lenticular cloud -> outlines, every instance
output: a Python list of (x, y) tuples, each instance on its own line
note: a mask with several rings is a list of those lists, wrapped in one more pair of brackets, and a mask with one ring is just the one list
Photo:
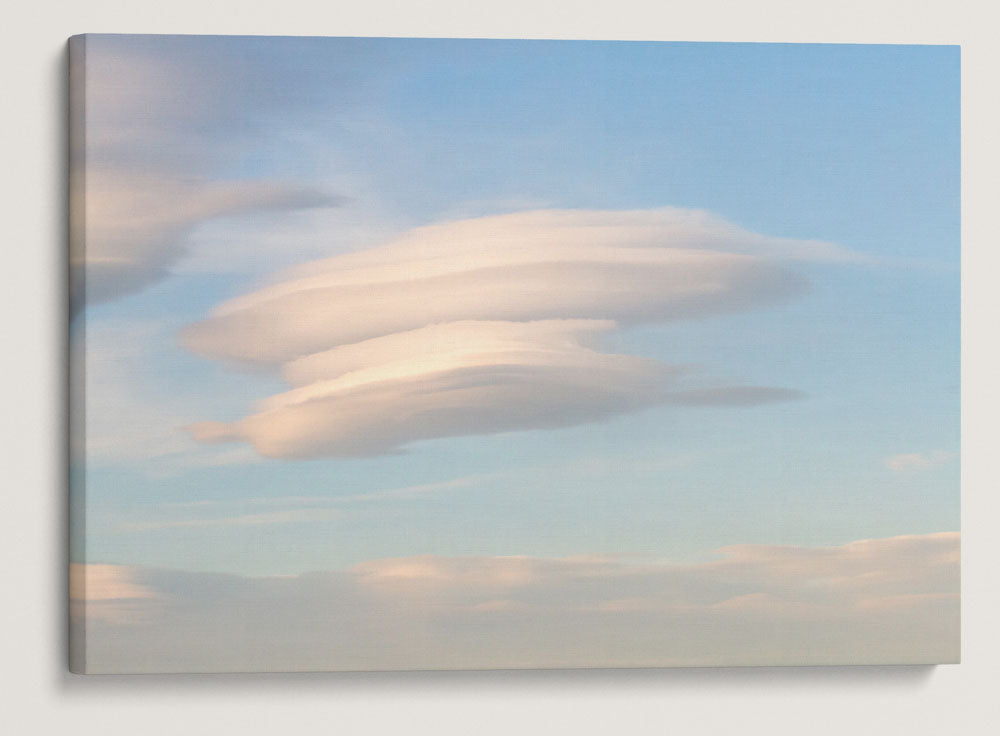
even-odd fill
[(850, 256), (832, 244), (759, 236), (700, 211), (662, 209), (635, 212), (539, 211), (473, 219), (419, 228), (382, 247), (305, 264), (262, 290), (221, 304), (206, 320), (187, 329), (181, 339), (190, 350), (225, 362), (273, 366), (281, 371), (291, 390), (260, 401), (252, 415), (231, 423), (205, 422), (191, 428), (204, 441), (248, 441), (263, 455), (287, 458), (372, 455), (394, 452), (412, 441), (450, 436), (569, 426), (661, 404), (747, 404), (792, 397), (793, 392), (767, 387), (685, 385), (683, 369), (640, 357), (601, 352), (600, 335), (621, 326), (682, 320), (743, 311), (788, 299), (805, 290), (805, 280), (782, 263), (791, 260), (843, 260)]
[(200, 224), (218, 218), (262, 211), (284, 211), (335, 206), (339, 199), (319, 191), (278, 181), (261, 180), (245, 182), (204, 182), (194, 179), (142, 176), (124, 170), (92, 168), (73, 182), (86, 209), (74, 223), (80, 230), (73, 233), (71, 263), (74, 272), (72, 302), (74, 312), (82, 308), (84, 299), (91, 305), (114, 300), (138, 291), (164, 278), (185, 250), (186, 237)]

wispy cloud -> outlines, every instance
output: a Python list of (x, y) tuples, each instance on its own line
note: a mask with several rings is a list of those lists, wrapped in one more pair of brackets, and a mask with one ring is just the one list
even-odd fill
[(231, 423), (205, 422), (191, 428), (205, 442), (247, 441), (265, 456), (281, 458), (390, 454), (419, 439), (569, 426), (661, 404), (737, 406), (797, 398), (797, 392), (774, 387), (720, 385), (699, 377), (689, 368), (599, 351), (601, 334), (629, 324), (690, 319), (754, 308), (792, 297), (807, 288), (804, 279), (783, 265), (788, 260), (849, 260), (851, 254), (831, 244), (760, 236), (704, 212), (669, 209), (618, 212), (549, 210), (479, 218), (419, 228), (384, 246), (299, 266), (272, 285), (219, 306), (208, 319), (185, 330), (181, 341), (193, 351), (220, 360), (278, 366), (292, 390), (261, 401), (252, 415)]
[(253, 514), (214, 518), (205, 518), (125, 523), (121, 525), (120, 530), (132, 532), (179, 528), (226, 527), (239, 526), (255, 526), (281, 524), (326, 522), (341, 519), (342, 511), (334, 508), (301, 508)]
[(346, 496), (340, 500), (347, 502), (367, 502), (400, 499), (408, 499), (436, 495), (444, 491), (470, 487), (492, 477), (491, 475), (481, 474), (461, 477), (446, 481), (413, 485), (390, 489), (368, 492)]
[(116, 578), (151, 595), (128, 600), (131, 618), (94, 620), (86, 629), (89, 672), (467, 668), (756, 664), (925, 663), (957, 661), (959, 653), (959, 534), (943, 533), (870, 540), (823, 548), (742, 545), (720, 549), (717, 559), (693, 564), (634, 562), (617, 558), (452, 557), (422, 556), (369, 561), (348, 570), (262, 578), (117, 567)]
[(931, 469), (945, 464), (951, 461), (956, 455), (956, 453), (940, 450), (921, 453), (906, 453), (893, 455), (885, 458), (884, 463), (887, 468), (896, 472), (918, 471)]
[(86, 85), (86, 135), (82, 147), (73, 149), (73, 196), (80, 206), (73, 217), (71, 264), (73, 271), (71, 302), (74, 310), (134, 293), (165, 277), (183, 254), (190, 235), (200, 225), (221, 218), (272, 211), (286, 211), (339, 205), (343, 200), (319, 187), (263, 174), (256, 177), (232, 175), (233, 164), (246, 157), (239, 143), (248, 130), (259, 131), (260, 121), (248, 119), (248, 109), (265, 118), (267, 110), (279, 102), (270, 89), (260, 86), (257, 74), (238, 73), (229, 57), (205, 58), (205, 52), (179, 38), (112, 39), (91, 36), (86, 39), (86, 74), (81, 68), (74, 71)]
[[(417, 499), (471, 486), (489, 477), (484, 475), (458, 477), (447, 481), (401, 487), (340, 496), (295, 496), (240, 499), (231, 501), (209, 500), (162, 504), (160, 508), (171, 510), (185, 509), (210, 514), (196, 517), (147, 519), (123, 522), (115, 527), (115, 531), (127, 533), (175, 529), (263, 526), (341, 521), (347, 508), (354, 504), (366, 504), (397, 500)], [(265, 512), (218, 514), (234, 507), (243, 509), (261, 507), (285, 507)]]
[(209, 182), (189, 179), (172, 179), (162, 172), (137, 173), (126, 169), (102, 169), (92, 166), (74, 179), (77, 194), (85, 199), (86, 216), (78, 221), (80, 229), (74, 232), (74, 241), (79, 244), (72, 255), (72, 266), (80, 272), (73, 283), (84, 284), (86, 301), (91, 304), (108, 301), (139, 290), (165, 277), (184, 253), (187, 240), (196, 227), (213, 219), (265, 212), (335, 206), (340, 200), (314, 188), (289, 182), (261, 180)]

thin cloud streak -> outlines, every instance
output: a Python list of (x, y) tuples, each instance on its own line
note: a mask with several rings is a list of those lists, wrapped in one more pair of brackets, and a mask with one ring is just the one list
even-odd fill
[(250, 526), (328, 522), (342, 519), (342, 512), (337, 508), (304, 508), (218, 518), (207, 518), (142, 522), (131, 522), (120, 525), (119, 530), (126, 532), (139, 532), (168, 529), (183, 528)]
[(447, 481), (415, 485), (341, 496), (301, 496), (254, 498), (230, 502), (210, 500), (162, 504), (165, 509), (217, 509), (235, 505), (240, 507), (281, 506), (292, 507), (268, 512), (209, 517), (131, 521), (119, 524), (114, 530), (120, 533), (128, 533), (174, 529), (280, 525), (339, 521), (344, 518), (345, 508), (353, 504), (377, 503), (386, 501), (415, 499), (439, 494), (446, 491), (467, 488), (492, 476), (475, 475), (457, 478)]

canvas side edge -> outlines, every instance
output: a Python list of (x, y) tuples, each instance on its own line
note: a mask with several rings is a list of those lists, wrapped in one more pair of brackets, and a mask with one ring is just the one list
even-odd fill
[(69, 594), (68, 606), (69, 636), (68, 667), (71, 673), (82, 674), (87, 673), (86, 654), (86, 622), (84, 614), (85, 582), (82, 566), (72, 562), (84, 562), (85, 532), (85, 476), (81, 449), (84, 439), (85, 424), (84, 367), (81, 348), (84, 344), (85, 322), (83, 312), (85, 285), (84, 263), (86, 222), (85, 189), (86, 129), (86, 35), (74, 35), (68, 41), (69, 114), (68, 173), (69, 231), (68, 235), (69, 337), (68, 405), (69, 479), (68, 485), (69, 517), (69, 558), (66, 562)]

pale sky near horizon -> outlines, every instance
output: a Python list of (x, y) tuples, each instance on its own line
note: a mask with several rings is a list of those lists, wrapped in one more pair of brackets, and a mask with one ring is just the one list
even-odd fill
[[(417, 555), (567, 557), (600, 555), (700, 563), (727, 545), (834, 546), (869, 539), (959, 530), (959, 52), (958, 47), (135, 36), (87, 36), (87, 303), (73, 323), (76, 351), (85, 344), (86, 455), (74, 455), (73, 477), (86, 483), (86, 509), (73, 509), (75, 561), (257, 576), (342, 569), (372, 560)], [(365, 392), (336, 383), (341, 366), (382, 371), (352, 377)]]

